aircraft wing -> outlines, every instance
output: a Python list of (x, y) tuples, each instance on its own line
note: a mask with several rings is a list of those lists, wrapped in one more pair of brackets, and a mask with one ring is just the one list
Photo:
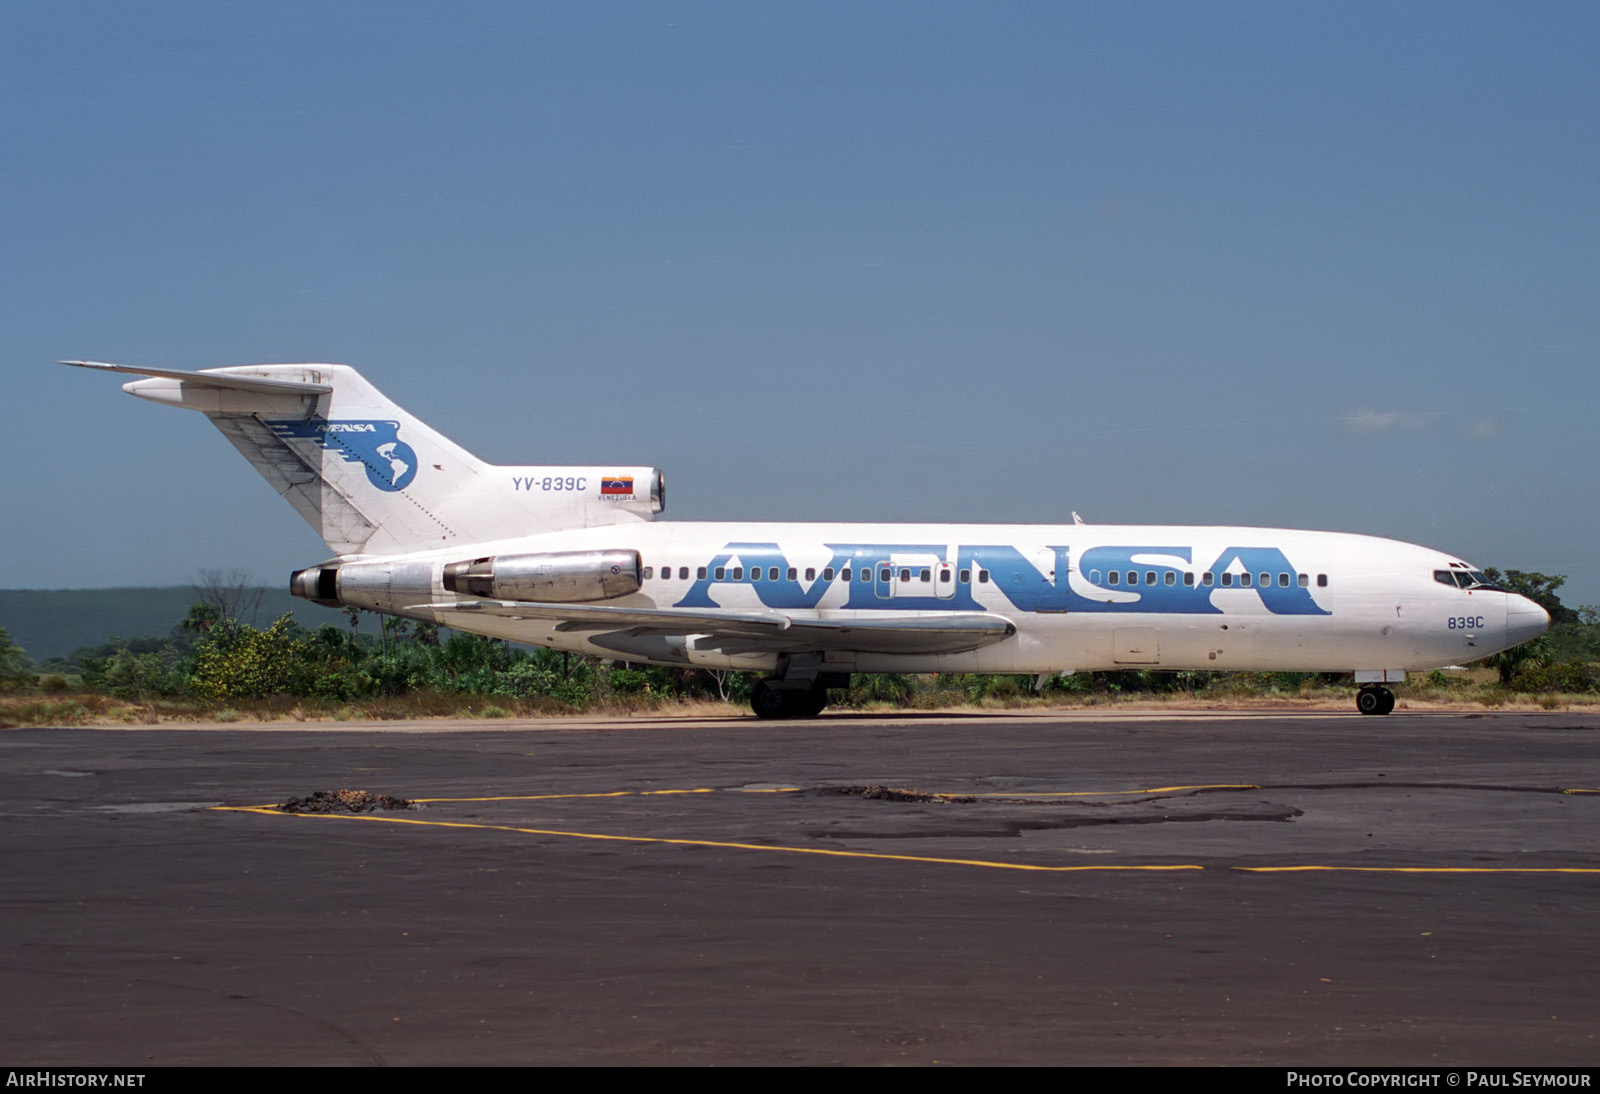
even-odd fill
[(638, 608), (511, 601), (484, 600), (416, 605), (407, 610), (437, 612), (448, 625), (448, 616), (492, 615), (506, 618), (556, 620), (560, 631), (599, 630), (659, 635), (702, 635), (727, 640), (725, 645), (743, 650), (843, 650), (884, 653), (960, 653), (995, 643), (1015, 634), (1016, 626), (1002, 616), (988, 613), (909, 613), (819, 617), (772, 611), (738, 611), (716, 612), (670, 608)]

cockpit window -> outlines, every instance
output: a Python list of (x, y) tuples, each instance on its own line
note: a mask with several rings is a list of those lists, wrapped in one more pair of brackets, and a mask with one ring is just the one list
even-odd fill
[(1507, 591), (1495, 584), (1481, 571), (1460, 569), (1458, 570), (1437, 570), (1433, 572), (1434, 580), (1440, 584), (1453, 585), (1466, 590)]

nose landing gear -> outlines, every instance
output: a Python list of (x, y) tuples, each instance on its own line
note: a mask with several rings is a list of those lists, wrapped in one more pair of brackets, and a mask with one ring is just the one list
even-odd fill
[(1387, 715), (1394, 709), (1395, 697), (1389, 689), (1375, 685), (1366, 685), (1361, 687), (1356, 698), (1356, 705), (1359, 712), (1364, 715)]

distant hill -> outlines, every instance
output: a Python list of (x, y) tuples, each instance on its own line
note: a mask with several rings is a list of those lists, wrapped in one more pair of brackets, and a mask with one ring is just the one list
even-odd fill
[[(57, 590), (0, 590), (0, 624), (36, 663), (119, 638), (166, 635), (186, 617), (192, 604), (200, 599), (192, 586)], [(302, 626), (315, 627), (327, 623), (346, 624), (343, 613), (295, 599), (283, 588), (266, 588), (256, 618), (243, 621), (262, 626), (291, 611)], [(374, 624), (368, 620), (363, 629), (371, 630)]]

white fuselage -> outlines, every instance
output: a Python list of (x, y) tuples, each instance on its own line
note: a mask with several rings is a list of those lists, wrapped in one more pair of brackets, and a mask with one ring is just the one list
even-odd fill
[(390, 588), (345, 596), (347, 602), (522, 642), (644, 663), (772, 670), (782, 653), (697, 642), (695, 635), (637, 635), (626, 626), (574, 626), (555, 620), (476, 616), (430, 610), (428, 606), (463, 601), (440, 584), (444, 565), (468, 556), (615, 549), (638, 550), (642, 579), (637, 593), (604, 602), (620, 608), (782, 612), (792, 617), (843, 620), (887, 615), (989, 613), (1011, 621), (1016, 634), (983, 647), (949, 654), (832, 651), (824, 658), (830, 671), (1030, 673), (1124, 669), (1350, 671), (1426, 669), (1476, 660), (1539, 635), (1549, 623), (1544, 610), (1525, 598), (1493, 588), (1464, 588), (1435, 576), (1469, 571), (1463, 560), (1426, 547), (1356, 534), (1237, 527), (735, 523), (662, 522), (570, 530), (383, 559), (394, 575)]

